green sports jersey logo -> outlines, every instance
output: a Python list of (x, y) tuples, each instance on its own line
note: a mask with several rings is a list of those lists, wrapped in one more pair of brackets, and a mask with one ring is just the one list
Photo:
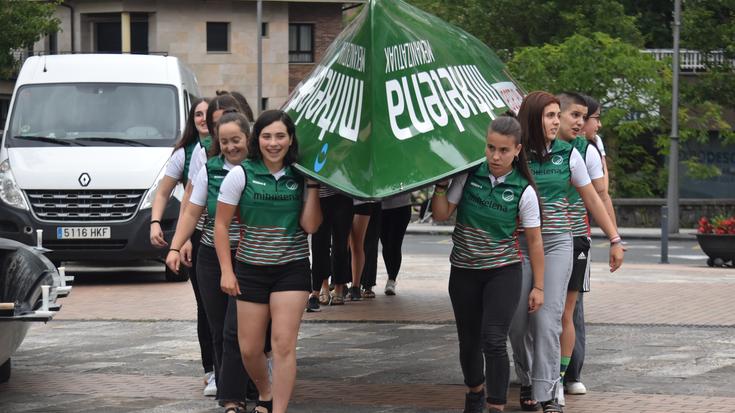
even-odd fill
[(506, 189), (503, 193), (502, 195), (502, 199), (507, 202), (509, 202), (513, 201), (515, 196), (513, 191), (509, 189)]
[(286, 188), (292, 191), (295, 191), (298, 187), (298, 186), (297, 182), (291, 179), (290, 179), (285, 182), (285, 184)]

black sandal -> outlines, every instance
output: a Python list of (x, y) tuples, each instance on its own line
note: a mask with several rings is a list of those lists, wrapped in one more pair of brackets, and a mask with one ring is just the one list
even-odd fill
[[(258, 400), (256, 405), (251, 412), (252, 413), (268, 413), (272, 413), (271, 412), (273, 408), (273, 401), (272, 399), (268, 401)], [(263, 407), (267, 409), (267, 410), (268, 411), (264, 412), (261, 410), (257, 410), (258, 407)]]
[(537, 411), (539, 408), (539, 404), (537, 401), (533, 404), (528, 403), (536, 400), (533, 397), (532, 386), (520, 386), (520, 404), (521, 410), (526, 411)]
[(224, 413), (245, 413), (246, 411), (246, 405), (243, 403), (239, 403), (236, 405), (225, 408)]
[(556, 400), (555, 399), (542, 403), (543, 411), (545, 413), (563, 413), (563, 411), (562, 407), (558, 404)]

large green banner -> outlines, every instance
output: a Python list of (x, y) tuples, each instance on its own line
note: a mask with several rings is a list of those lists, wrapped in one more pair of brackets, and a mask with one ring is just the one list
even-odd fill
[(522, 100), (522, 91), (510, 77), (502, 63), (492, 50), (470, 34), (400, 0), (375, 0), (369, 2), (349, 26), (338, 36), (314, 71), (296, 88), (284, 108), (296, 123), (301, 155), (298, 170), (357, 199), (378, 199), (417, 188), (458, 173), (482, 161), (487, 127), (492, 119), (509, 110), (517, 112)]

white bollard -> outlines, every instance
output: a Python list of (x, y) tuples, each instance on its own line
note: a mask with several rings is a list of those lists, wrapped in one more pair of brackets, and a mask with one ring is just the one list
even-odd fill
[(43, 231), (42, 229), (38, 229), (36, 230), (37, 238), (37, 248), (42, 249), (42, 241)]
[(41, 311), (48, 312), (49, 310), (49, 294), (50, 286), (46, 285), (42, 285), (41, 287), (42, 291), (42, 304)]
[(58, 269), (60, 277), (60, 285), (61, 287), (65, 287), (66, 286), (66, 282), (65, 267), (63, 266), (58, 267)]

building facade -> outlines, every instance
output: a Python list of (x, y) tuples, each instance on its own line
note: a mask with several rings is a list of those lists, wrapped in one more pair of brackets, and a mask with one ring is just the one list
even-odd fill
[[(257, 43), (259, 31), (263, 34), (262, 47), (262, 94), (261, 109), (278, 108), (285, 102), (291, 91), (317, 64), (327, 48), (343, 28), (343, 10), (364, 1), (345, 2), (328, 0), (312, 1), (262, 1), (262, 26), (257, 28), (257, 0), (67, 0), (57, 7), (56, 15), (60, 20), (60, 31), (37, 42), (28, 54), (87, 53), (120, 53), (165, 54), (177, 57), (195, 72), (203, 96), (213, 96), (217, 90), (239, 91), (246, 97), (255, 111), (257, 96)], [(0, 82), (0, 110), (6, 113), (14, 82)]]

